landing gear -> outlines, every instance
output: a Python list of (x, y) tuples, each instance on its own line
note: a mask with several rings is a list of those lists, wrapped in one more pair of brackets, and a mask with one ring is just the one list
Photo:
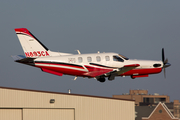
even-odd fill
[(131, 75), (131, 78), (134, 79), (136, 78)]
[(103, 77), (100, 78), (96, 80), (100, 81), (98, 82), (105, 82), (106, 79)]

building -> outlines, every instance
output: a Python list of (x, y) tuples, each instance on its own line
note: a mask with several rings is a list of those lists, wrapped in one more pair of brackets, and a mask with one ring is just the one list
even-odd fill
[(136, 106), (145, 105), (145, 106), (150, 105), (156, 104), (160, 102), (165, 103), (169, 103), (170, 101), (170, 100), (169, 96), (165, 95), (160, 95), (157, 93), (152, 94), (148, 94), (148, 90), (130, 90), (129, 93), (124, 94), (120, 95), (113, 95), (113, 98), (127, 99), (131, 100), (135, 100), (135, 104)]
[[(150, 114), (146, 116), (145, 114), (140, 116), (143, 116), (141, 120), (179, 120), (179, 119), (174, 117), (173, 114), (172, 114), (164, 103), (159, 102), (159, 104), (153, 109), (154, 108), (149, 108), (154, 110), (151, 112), (150, 113)], [(144, 111), (146, 111), (145, 109)], [(142, 114), (141, 112), (140, 114)], [(137, 118), (136, 120), (138, 120)]]
[(180, 118), (180, 104), (179, 100), (174, 100), (173, 108), (173, 112), (175, 117)]
[(156, 93), (152, 94), (148, 94), (148, 90), (130, 90), (129, 93), (124, 94), (120, 95), (113, 95), (114, 98), (119, 98), (124, 99), (135, 100), (136, 120), (142, 120), (142, 117), (145, 116), (149, 116), (153, 111), (156, 107), (157, 106), (158, 106), (160, 102), (164, 104), (168, 109), (171, 113), (172, 114), (173, 114), (176, 119), (179, 118), (180, 118), (180, 104), (179, 100), (174, 100), (174, 102), (170, 102), (170, 97), (166, 95), (160, 95)]
[(0, 87), (0, 120), (56, 120), (111, 120), (133, 120), (135, 119), (135, 115), (134, 100), (130, 100), (114, 98), (103, 97), (83, 95), (63, 93), (41, 91), (29, 90), (10, 88)]
[(142, 117), (146, 117), (150, 115), (156, 107), (157, 106), (135, 106), (135, 112), (136, 116), (135, 114), (135, 120), (142, 120)]

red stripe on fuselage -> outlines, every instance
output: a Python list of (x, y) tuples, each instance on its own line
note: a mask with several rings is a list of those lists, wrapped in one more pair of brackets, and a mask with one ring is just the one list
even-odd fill
[(39, 62), (34, 63), (37, 65), (39, 64), (44, 65), (48, 65), (53, 67), (53, 65), (55, 65), (61, 67), (62, 66), (67, 67), (71, 67), (80, 69), (84, 69), (82, 66), (78, 65), (69, 64), (63, 63), (52, 63), (48, 62), (50, 63), (41, 62), (43, 63)]
[(124, 75), (126, 76), (133, 75), (141, 75), (154, 74), (160, 73), (162, 70), (162, 68), (148, 68), (146, 69), (134, 69), (124, 73), (125, 74), (121, 74), (121, 76), (125, 76)]
[(67, 64), (63, 64), (59, 63), (61, 64), (53, 63), (48, 63), (46, 64), (52, 65), (63, 66), (76, 68), (81, 69), (85, 69), (81, 66), (79, 66)]
[[(91, 77), (95, 77), (109, 72), (113, 71), (113, 69), (110, 69), (101, 67), (97, 67), (89, 66), (85, 65), (85, 67), (89, 70), (87, 71), (85, 70), (83, 66), (76, 65), (63, 63), (62, 64), (60, 63), (35, 63), (35, 65), (36, 67), (48, 69), (53, 71), (65, 74), (77, 76)], [(162, 68), (149, 68), (145, 69), (134, 69), (124, 73), (125, 74), (121, 74), (120, 76), (124, 76), (139, 75), (144, 75), (160, 73), (162, 70)], [(54, 65), (56, 66), (53, 66)]]
[[(48, 69), (54, 71), (65, 74), (77, 76), (87, 76), (83, 74), (86, 73), (85, 69), (83, 67), (74, 65), (64, 64), (50, 63), (35, 63), (35, 65), (36, 67)], [(65, 67), (70, 67), (68, 68), (63, 68)], [(55, 65), (57, 66), (52, 66)], [(77, 70), (80, 69), (82, 70)], [(45, 65), (47, 66), (44, 66)]]

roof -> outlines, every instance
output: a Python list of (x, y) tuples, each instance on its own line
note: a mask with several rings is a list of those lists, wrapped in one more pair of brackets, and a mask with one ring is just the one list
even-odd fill
[(4, 87), (0, 86), (0, 89), (5, 89), (16, 90), (23, 91), (38, 92), (45, 93), (60, 94), (64, 95), (79, 96), (88, 97), (101, 98), (106, 99), (119, 100), (130, 101), (134, 101), (136, 100), (123, 99), (117, 98), (107, 97), (99, 96), (87, 95), (79, 94), (65, 93), (58, 92), (48, 91), (34, 90), (28, 89), (14, 88), (8, 87)]
[(161, 106), (162, 106), (171, 119), (177, 119), (179, 118), (175, 118), (173, 115), (164, 103), (159, 102), (159, 103), (149, 116), (144, 117), (141, 119), (149, 119), (154, 113), (157, 114), (155, 112), (158, 107)]
[(136, 116), (135, 120), (142, 120), (142, 117), (148, 117), (156, 107), (157, 106), (135, 106), (135, 112), (138, 112), (136, 113), (137, 117)]

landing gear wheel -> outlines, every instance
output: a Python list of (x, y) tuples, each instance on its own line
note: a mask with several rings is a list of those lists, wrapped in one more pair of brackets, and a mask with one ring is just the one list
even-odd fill
[(134, 79), (136, 78), (131, 75), (131, 78)]
[(98, 81), (101, 82), (105, 82), (105, 78), (103, 77), (104, 78), (99, 78)]

